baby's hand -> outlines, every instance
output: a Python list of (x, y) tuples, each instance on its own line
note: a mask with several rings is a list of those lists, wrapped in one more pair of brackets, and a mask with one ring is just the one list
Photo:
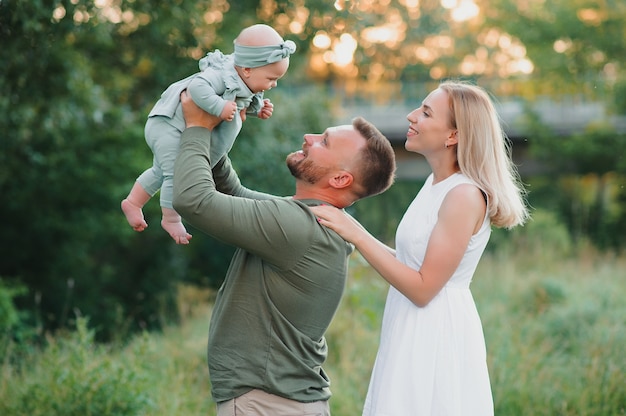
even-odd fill
[(232, 121), (234, 118), (237, 111), (237, 106), (236, 102), (232, 101), (226, 101), (225, 105), (221, 113), (220, 118), (223, 120), (228, 121)]
[(263, 107), (261, 109), (258, 114), (259, 119), (267, 119), (271, 117), (273, 112), (273, 105), (269, 99), (264, 99), (263, 103)]

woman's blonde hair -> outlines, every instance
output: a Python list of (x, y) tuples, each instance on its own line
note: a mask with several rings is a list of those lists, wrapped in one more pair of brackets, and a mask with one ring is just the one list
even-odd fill
[(488, 195), (488, 214), (493, 225), (499, 227), (510, 228), (522, 224), (528, 219), (529, 215), (525, 202), (525, 192), (516, 168), (512, 161), (510, 144), (501, 126), (498, 114), (487, 92), (479, 86), (457, 81), (445, 81), (438, 87), (448, 94), (451, 117), (451, 127), (457, 130), (457, 160), (461, 172), (475, 182)]

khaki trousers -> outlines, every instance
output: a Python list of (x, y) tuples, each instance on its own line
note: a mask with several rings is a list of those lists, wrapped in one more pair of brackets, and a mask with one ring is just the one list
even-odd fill
[(217, 416), (330, 416), (330, 412), (328, 401), (321, 401), (306, 403), (296, 401), (288, 399), (275, 395), (267, 393), (261, 390), (255, 389), (234, 399), (217, 404)]

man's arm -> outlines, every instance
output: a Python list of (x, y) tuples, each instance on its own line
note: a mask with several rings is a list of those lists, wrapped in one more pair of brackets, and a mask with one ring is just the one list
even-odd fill
[(240, 180), (236, 171), (232, 166), (230, 158), (228, 156), (224, 156), (213, 168), (213, 175), (218, 191), (230, 195), (258, 200), (276, 198), (277, 196), (270, 194), (252, 190), (242, 185)]
[[(232, 165), (228, 156), (224, 156), (215, 166), (213, 170), (214, 180), (217, 188), (220, 192), (235, 196), (256, 199), (267, 199), (274, 198), (274, 195), (258, 192), (245, 187), (241, 183), (237, 174)], [(187, 127), (203, 127), (212, 130), (222, 121), (219, 118), (202, 110), (198, 105), (189, 105), (195, 103), (191, 98), (187, 91), (182, 91), (180, 98), (183, 105), (184, 115)], [(210, 141), (210, 134), (207, 140)]]
[[(209, 162), (211, 129), (219, 123), (219, 119), (199, 109), (192, 103), (194, 108), (189, 112), (184, 112), (189, 127), (182, 133), (180, 150), (175, 164), (173, 205), (175, 210), (187, 221), (200, 230), (227, 243), (251, 252), (280, 267), (285, 267), (301, 255), (310, 244), (313, 227), (303, 227), (308, 223), (317, 224), (311, 211), (305, 207), (279, 198), (261, 201), (227, 195), (217, 191)], [(180, 98), (185, 103), (188, 97), (183, 100), (183, 93)]]

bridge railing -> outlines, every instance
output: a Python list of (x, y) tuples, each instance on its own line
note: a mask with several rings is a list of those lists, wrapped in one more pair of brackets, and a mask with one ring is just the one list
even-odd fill
[[(560, 136), (572, 134), (582, 130), (592, 123), (612, 124), (618, 132), (626, 132), (626, 115), (612, 114), (609, 93), (603, 84), (594, 83), (593, 87), (556, 96), (549, 94), (538, 94), (535, 90), (533, 98), (526, 98), (516, 93), (520, 88), (499, 89), (496, 81), (486, 83), (479, 83), (489, 91), (497, 91), (494, 101), (501, 118), (506, 134), (515, 141), (528, 135), (527, 112), (532, 111), (544, 125), (553, 130), (555, 134)], [(417, 107), (426, 95), (437, 86), (438, 82), (395, 82), (370, 84), (366, 83), (353, 84), (345, 83), (339, 86), (329, 85), (322, 87), (324, 91), (336, 104), (336, 109), (339, 122), (349, 122), (354, 116), (362, 116), (372, 122), (392, 140), (404, 140), (408, 124), (405, 116)], [(502, 92), (507, 90), (513, 93)]]

